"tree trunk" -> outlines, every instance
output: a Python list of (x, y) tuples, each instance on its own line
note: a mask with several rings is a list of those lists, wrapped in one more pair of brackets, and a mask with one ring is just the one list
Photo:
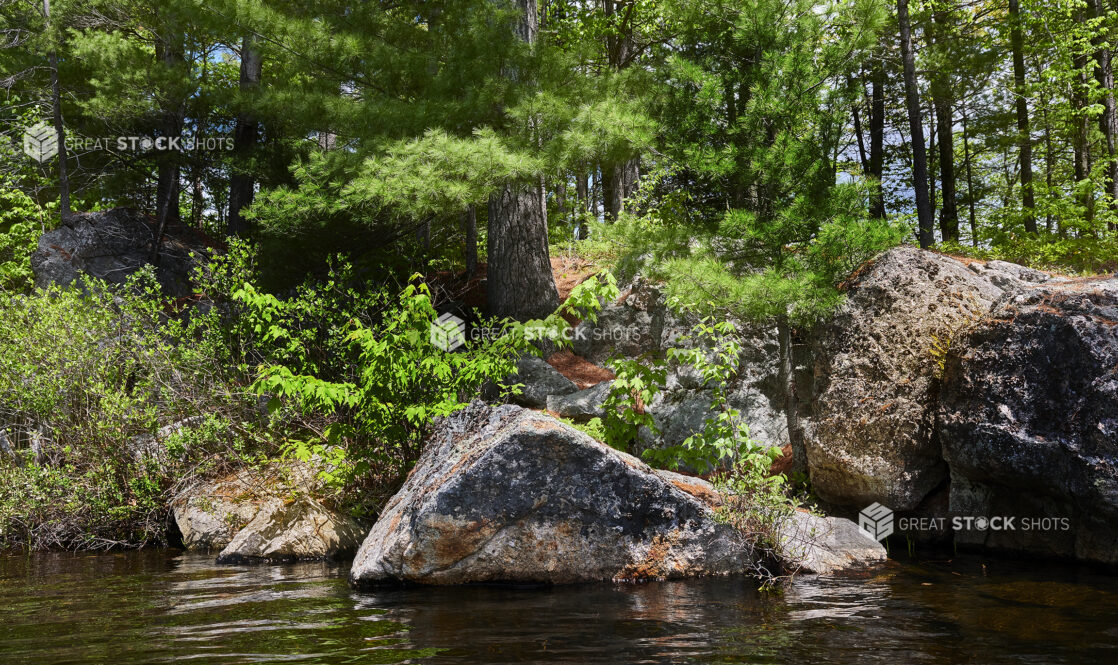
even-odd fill
[[(1087, 96), (1089, 85), (1088, 63), (1086, 54), (1078, 50), (1073, 57), (1073, 67), (1076, 72), (1072, 103), (1075, 113), (1075, 122), (1073, 135), (1074, 171), (1076, 186), (1079, 190), (1080, 202), (1084, 209), (1084, 217), (1090, 223), (1094, 218), (1094, 199), (1092, 189), (1085, 181), (1090, 176), (1091, 164), (1089, 139), (1090, 131), (1090, 120), (1087, 110), (1089, 103)], [(1085, 21), (1084, 11), (1080, 10), (1076, 15), (1076, 20), (1081, 26)]]
[(938, 127), (940, 172), (941, 176), (942, 205), (940, 215), (941, 234), (944, 240), (958, 241), (959, 237), (959, 228), (956, 198), (956, 178), (954, 160), (953, 127), (953, 117), (950, 99), (940, 99), (935, 103), (936, 121)]
[(966, 108), (965, 103), (962, 107), (962, 132), (964, 147), (964, 156), (967, 184), (967, 198), (969, 213), (969, 222), (971, 233), (971, 243), (973, 247), (978, 247), (978, 238), (975, 205), (974, 187), (969, 142)]
[(245, 35), (242, 43), (239, 87), (242, 94), (241, 110), (237, 117), (234, 138), (234, 148), (235, 162), (230, 182), (228, 228), (229, 235), (242, 235), (248, 231), (248, 224), (241, 214), (242, 209), (252, 204), (254, 198), (255, 182), (252, 172), (253, 167), (251, 162), (259, 130), (257, 121), (247, 109), (246, 95), (259, 86), (262, 73), (261, 55), (255, 48), (253, 35)]
[[(175, 70), (184, 62), (184, 34), (172, 18), (164, 27), (164, 36), (160, 41), (157, 56), (172, 78), (169, 89), (164, 92), (161, 135), (169, 142), (181, 139), (184, 116), (183, 103), (176, 89)], [(181, 154), (169, 146), (161, 156), (156, 191), (156, 208), (157, 228), (151, 254), (151, 263), (158, 265), (162, 241), (168, 225), (179, 221), (179, 197), (181, 189)]]
[(875, 58), (871, 75), (871, 101), (869, 123), (870, 144), (869, 153), (869, 174), (877, 180), (876, 193), (871, 202), (870, 214), (875, 217), (883, 219), (887, 216), (884, 204), (883, 170), (884, 158), (885, 98), (885, 77), (884, 52), (879, 57)]
[(780, 379), (784, 396), (784, 403), (789, 440), (793, 458), (792, 469), (793, 473), (806, 473), (808, 468), (804, 432), (801, 421), (796, 387), (790, 322), (786, 316), (780, 316), (777, 321), (779, 344)]
[(478, 263), (478, 254), (477, 247), (478, 243), (476, 213), (476, 207), (472, 205), (466, 209), (461, 218), (461, 222), (464, 238), (464, 259), (467, 278), (472, 278), (477, 271)]
[[(1054, 144), (1052, 140), (1052, 130), (1047, 109), (1043, 112), (1044, 121), (1045, 159), (1045, 179), (1047, 191), (1051, 194), (1053, 185), (1054, 165), (1056, 159), (1055, 154)], [(1046, 217), (1046, 231), (1051, 234), (1054, 229), (1054, 219), (1051, 210), (1051, 206), (1047, 206), (1048, 210)]]
[(935, 121), (936, 113), (933, 101), (929, 100), (929, 105), (928, 109), (930, 122), (929, 123), (928, 168), (929, 192), (930, 212), (934, 220), (937, 208), (936, 186), (937, 166), (936, 160), (937, 154), (937, 134), (938, 126)]
[[(1109, 35), (1101, 35), (1095, 40), (1098, 47), (1096, 54), (1097, 67), (1096, 72), (1098, 81), (1103, 92), (1103, 112), (1099, 118), (1100, 129), (1103, 135), (1107, 152), (1106, 191), (1111, 209), (1118, 210), (1118, 162), (1116, 162), (1116, 134), (1118, 134), (1118, 112), (1116, 106), (1114, 91), (1114, 78), (1112, 64), (1112, 52), (1108, 42)], [(1106, 17), (1107, 11), (1102, 0), (1092, 0), (1095, 18)], [(1118, 230), (1118, 225), (1110, 221), (1109, 230)]]
[(1026, 232), (1035, 234), (1037, 230), (1035, 215), (1035, 201), (1032, 180), (1032, 144), (1025, 83), (1025, 72), (1023, 48), (1023, 34), (1018, 0), (1009, 0), (1009, 8), (1011, 24), (1011, 44), (1014, 78), (1020, 167), (1021, 173), (1023, 220)]
[(603, 187), (604, 217), (606, 221), (611, 222), (616, 221), (625, 208), (625, 201), (635, 190), (638, 177), (638, 168), (639, 160), (635, 158), (622, 164), (613, 166), (603, 167)]
[[(550, 264), (544, 183), (539, 179), (529, 184), (509, 184), (489, 199), (487, 294), (488, 309), (491, 315), (520, 319), (541, 318), (553, 312), (559, 305), (559, 298)], [(537, 0), (515, 0), (515, 6), (522, 11), (515, 28), (517, 36), (530, 44), (535, 44), (538, 29)]]
[(578, 214), (577, 224), (575, 236), (579, 241), (588, 238), (588, 230), (587, 217), (590, 210), (590, 194), (588, 180), (589, 176), (585, 173), (576, 173), (575, 177), (576, 181), (576, 197), (577, 201), (576, 210)]
[(934, 221), (932, 215), (928, 189), (928, 176), (919, 95), (917, 86), (914, 55), (908, 11), (908, 0), (897, 0), (906, 102), (911, 135), (910, 143), (913, 155), (913, 182), (918, 222), (918, 237), (921, 248), (929, 248), (934, 242)]
[(542, 181), (525, 185), (509, 185), (489, 199), (487, 302), (490, 315), (522, 320), (547, 317), (560, 305), (549, 258), (546, 211)]
[[(59, 194), (60, 200), (60, 217), (64, 219), (69, 216), (71, 211), (70, 188), (67, 160), (68, 156), (65, 140), (66, 135), (62, 114), (57, 52), (52, 48), (49, 54), (51, 73), (52, 120), (58, 143)], [(51, 19), (51, 12), (49, 0), (43, 0), (43, 12), (45, 20), (49, 27)]]

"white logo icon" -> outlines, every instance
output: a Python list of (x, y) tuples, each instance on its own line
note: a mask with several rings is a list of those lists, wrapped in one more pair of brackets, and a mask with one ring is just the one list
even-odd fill
[(453, 351), (465, 344), (465, 321), (449, 313), (443, 313), (431, 324), (430, 335), (431, 344), (440, 349), (448, 352)]
[(887, 507), (876, 502), (860, 511), (858, 518), (858, 525), (860, 530), (872, 539), (879, 541), (883, 540), (894, 532), (893, 511)]
[(58, 154), (59, 145), (57, 132), (50, 126), (43, 122), (39, 122), (26, 130), (23, 137), (23, 151), (31, 158), (41, 163), (51, 160)]

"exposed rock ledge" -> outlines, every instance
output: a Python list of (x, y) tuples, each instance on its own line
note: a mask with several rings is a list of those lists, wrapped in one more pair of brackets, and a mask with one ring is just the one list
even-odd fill
[(352, 518), (329, 508), (309, 496), (317, 487), (317, 471), (313, 466), (298, 463), (259, 470), (243, 469), (220, 478), (197, 484), (186, 491), (172, 503), (173, 515), (187, 550), (207, 552), (219, 551), (218, 563), (254, 563), (347, 558), (355, 552), (366, 532), (365, 528)]
[[(545, 415), (509, 405), (490, 407), (478, 403), (440, 422), (410, 478), (390, 502), (359, 550), (350, 573), (352, 582), (360, 586), (397, 583), (454, 584), (485, 582), (562, 583), (676, 578), (743, 573), (754, 563), (753, 549), (734, 528), (718, 520), (711, 504), (718, 495), (702, 480), (656, 471), (631, 456), (612, 449)], [(811, 539), (817, 527), (843, 530), (840, 520), (821, 520), (810, 525), (796, 519), (786, 541), (799, 543), (783, 566), (824, 573), (845, 565), (883, 560), (884, 548), (864, 535), (854, 548), (840, 552), (825, 549), (850, 544), (835, 538)]]

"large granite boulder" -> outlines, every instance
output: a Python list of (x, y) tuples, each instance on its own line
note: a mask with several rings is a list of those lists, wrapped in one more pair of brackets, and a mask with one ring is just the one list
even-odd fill
[(325, 507), (316, 500), (303, 496), (291, 501), (278, 498), (269, 499), (260, 506), (252, 520), (238, 532), (217, 557), (217, 564), (229, 564), (285, 562), (316, 559), (337, 560), (353, 556), (368, 531), (358, 521), (351, 517)]
[(987, 313), (1007, 289), (1014, 290), (1049, 279), (1046, 274), (1009, 264), (967, 264), (949, 257), (911, 247), (901, 247), (888, 251), (851, 278), (847, 300), (828, 323), (818, 339), (813, 427), (807, 431), (807, 455), (813, 489), (825, 500), (836, 504), (860, 507), (878, 501), (895, 510), (911, 510), (949, 475), (933, 428), (943, 348), (957, 348), (960, 331)]
[(716, 515), (717, 493), (703, 480), (654, 470), (631, 456), (612, 449), (545, 415), (508, 405), (493, 408), (477, 403), (439, 423), (412, 475), (388, 505), (359, 550), (351, 570), (351, 581), (358, 586), (401, 583), (454, 584), (485, 582), (552, 583), (675, 578), (742, 573), (754, 562), (752, 545)]
[[(59, 227), (43, 234), (31, 261), (36, 285), (43, 288), (51, 284), (68, 286), (84, 274), (117, 284), (124, 283), (127, 277), (149, 263), (156, 234), (154, 219), (125, 207), (102, 212), (78, 213), (67, 216)], [(177, 225), (168, 229), (161, 244), (157, 278), (166, 293), (178, 297), (192, 293), (190, 278), (198, 257), (203, 257), (206, 247), (204, 239), (196, 232)]]
[(957, 516), (1017, 516), (1013, 529), (973, 528), (955, 531), (957, 543), (1118, 564), (1118, 278), (1078, 280), (1034, 286), (1003, 298), (988, 318), (965, 332), (948, 354), (937, 420), (944, 457), (951, 470), (950, 511)]

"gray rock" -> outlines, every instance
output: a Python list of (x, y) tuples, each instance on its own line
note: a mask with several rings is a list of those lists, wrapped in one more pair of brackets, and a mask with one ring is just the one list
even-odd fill
[(961, 330), (985, 314), (1004, 290), (955, 259), (910, 247), (901, 247), (886, 252), (852, 281), (847, 300), (822, 332), (817, 359), (814, 422), (806, 442), (812, 487), (826, 502), (859, 507), (878, 501), (896, 510), (911, 510), (948, 475), (933, 428), (939, 369), (933, 347), (952, 343)]
[[(1118, 278), (1077, 280), (1039, 285), (1003, 298), (988, 318), (969, 330), (948, 355), (937, 421), (944, 457), (951, 468), (950, 511), (957, 516), (1018, 516), (1015, 530), (967, 529), (955, 533), (957, 543), (1118, 564)], [(1021, 520), (1062, 520), (1052, 528), (1022, 528)]]
[(601, 580), (660, 579), (736, 573), (745, 569), (750, 550), (737, 531), (718, 521), (706, 503), (666, 479), (635, 458), (612, 449), (547, 416), (506, 405), (495, 409), (477, 403), (440, 423), (407, 483), (391, 500), (357, 554), (350, 575), (357, 586), (391, 583), (456, 584), (478, 582), (574, 583)]
[(575, 327), (572, 342), (572, 350), (577, 354), (596, 364), (601, 365), (612, 356), (633, 357), (660, 350), (665, 329), (665, 322), (669, 315), (660, 288), (639, 278), (622, 295), (617, 302), (608, 304), (603, 308), (595, 322), (584, 321)]
[(321, 466), (297, 462), (287, 462), (262, 469), (244, 468), (217, 478), (194, 483), (171, 501), (172, 514), (181, 533), (184, 546), (187, 550), (205, 552), (223, 550), (240, 531), (254, 519), (262, 506), (270, 500), (296, 494), (314, 495), (324, 488), (318, 476)]
[[(37, 287), (52, 285), (69, 286), (83, 274), (121, 285), (131, 275), (149, 262), (156, 231), (152, 220), (139, 212), (124, 208), (117, 208), (106, 212), (78, 213), (68, 216), (59, 227), (43, 234), (31, 262)], [(157, 274), (158, 280), (168, 295), (179, 297), (192, 293), (190, 278), (197, 261), (189, 255), (194, 251), (200, 256), (204, 255), (205, 245), (184, 229), (173, 229), (164, 237)]]
[(783, 555), (790, 569), (805, 573), (824, 574), (846, 569), (879, 563), (887, 559), (887, 552), (882, 544), (867, 535), (850, 520), (836, 517), (824, 517), (796, 510), (780, 527), (780, 537), (783, 547)]
[(580, 422), (584, 422), (596, 417), (599, 418), (604, 417), (603, 402), (608, 397), (613, 381), (603, 381), (588, 388), (565, 395), (552, 395), (547, 397), (547, 410), (560, 416)]
[(336, 560), (352, 556), (360, 545), (368, 530), (351, 517), (325, 507), (317, 501), (304, 496), (290, 502), (275, 497), (263, 503), (252, 520), (238, 532), (217, 557), (218, 564), (264, 563), (327, 559)]
[(518, 372), (507, 380), (523, 384), (522, 393), (512, 398), (519, 404), (532, 408), (546, 408), (548, 397), (554, 395), (567, 395), (578, 391), (577, 386), (544, 360), (534, 355), (526, 355), (519, 360), (517, 364)]

